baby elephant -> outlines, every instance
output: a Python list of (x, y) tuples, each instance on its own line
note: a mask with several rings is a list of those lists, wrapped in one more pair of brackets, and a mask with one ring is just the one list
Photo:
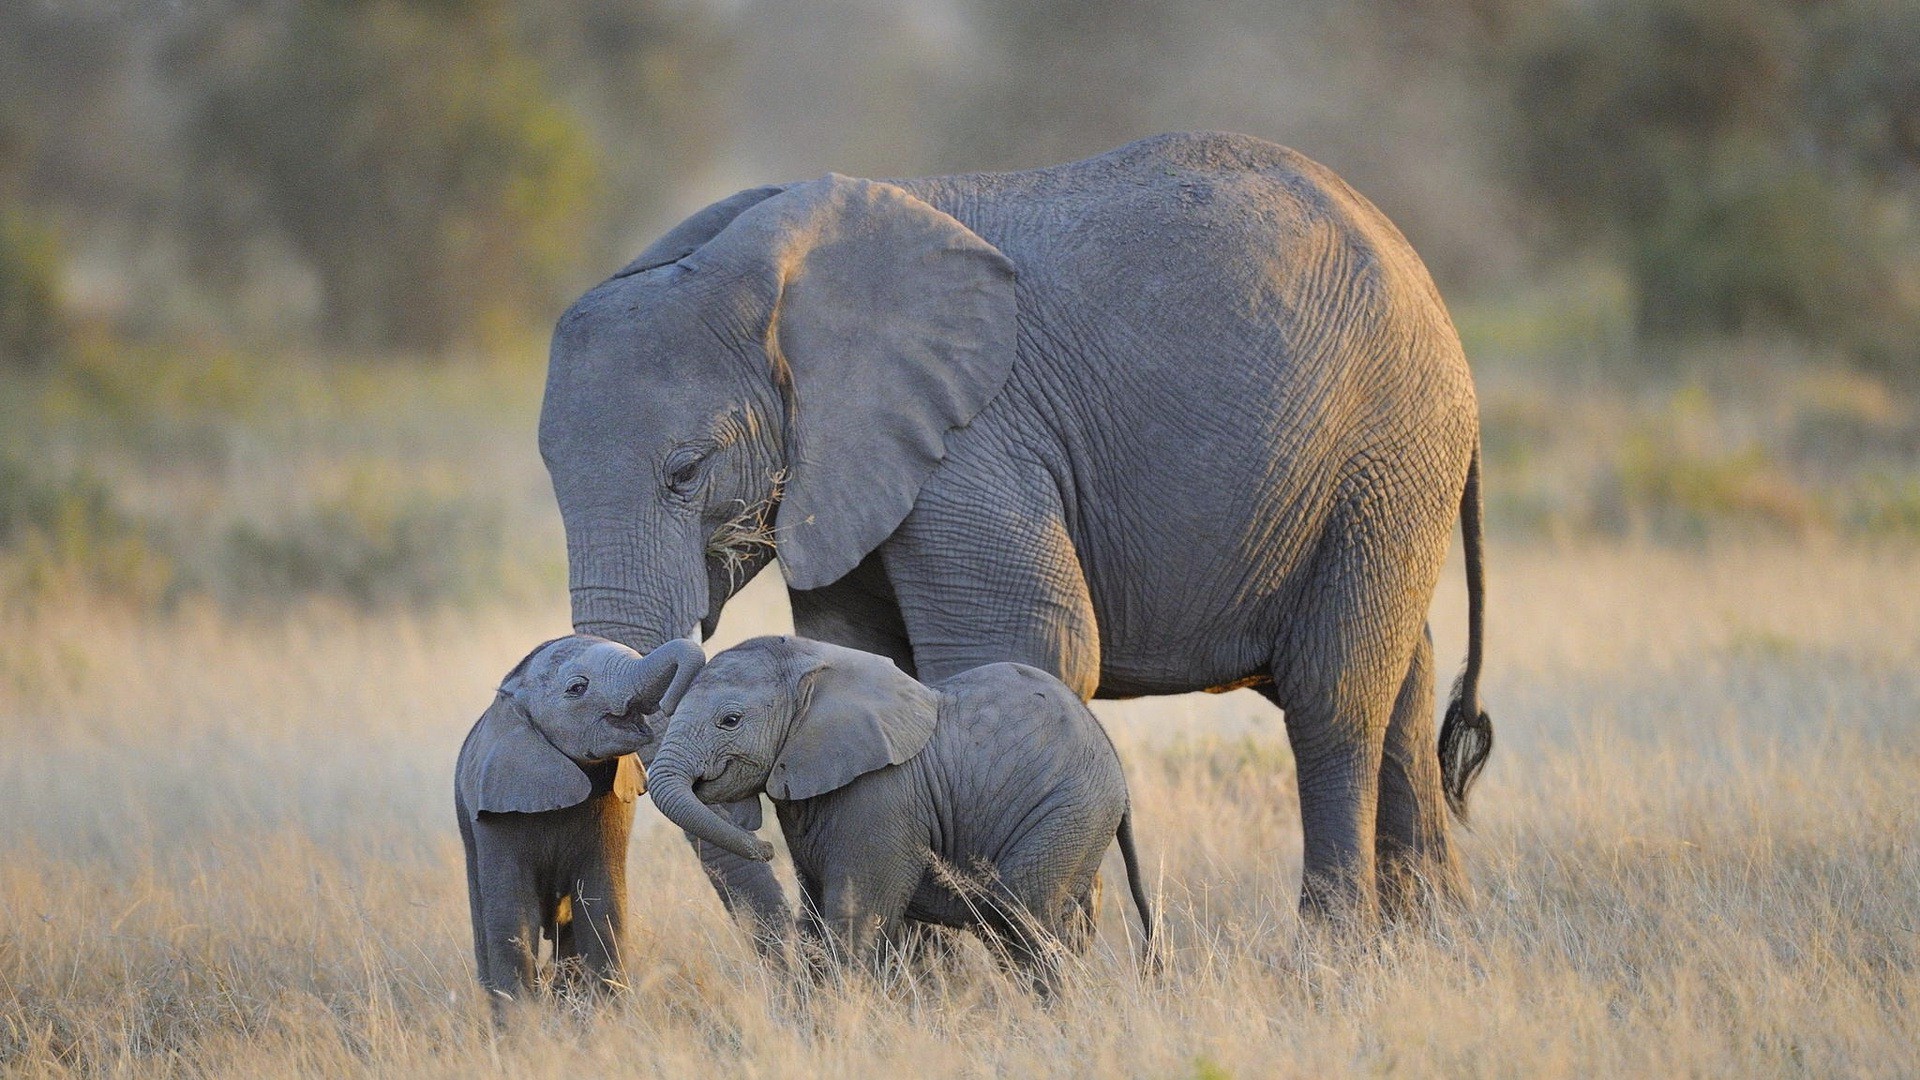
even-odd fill
[(507, 1000), (522, 996), (534, 986), (536, 944), (550, 938), (556, 961), (577, 957), (599, 984), (618, 978), (625, 921), (625, 859), (635, 797), (645, 790), (645, 774), (630, 755), (652, 749), (655, 738), (644, 717), (674, 704), (705, 662), (701, 648), (690, 641), (672, 642), (644, 658), (618, 642), (578, 635), (555, 639), (536, 648), (502, 681), (493, 704), (468, 733), (456, 766), (455, 805), (465, 849), (476, 964), (498, 1022)]
[(772, 797), (796, 867), (803, 899), (803, 929), (845, 955), (874, 959), (883, 944), (899, 941), (906, 921), (970, 928), (998, 939), (1011, 959), (1047, 989), (1053, 980), (1044, 945), (1050, 936), (1078, 953), (1092, 932), (1092, 891), (1103, 853), (1117, 835), (1143, 932), (1150, 944), (1152, 918), (1140, 881), (1123, 770), (1108, 736), (1080, 699), (1056, 678), (1011, 662), (983, 666), (931, 687), (918, 683), (883, 657), (798, 637), (755, 638), (713, 658), (672, 713), (650, 770), (652, 797), (665, 816), (695, 835), (748, 858), (769, 859), (772, 847), (709, 809), (765, 792)]

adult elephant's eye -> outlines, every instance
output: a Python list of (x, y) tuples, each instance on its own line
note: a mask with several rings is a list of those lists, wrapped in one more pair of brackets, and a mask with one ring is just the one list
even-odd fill
[(731, 730), (739, 726), (743, 718), (739, 712), (729, 712), (719, 717), (716, 722), (717, 726), (724, 730)]
[(668, 459), (665, 470), (667, 486), (676, 493), (687, 494), (698, 481), (703, 464), (709, 451), (683, 448)]

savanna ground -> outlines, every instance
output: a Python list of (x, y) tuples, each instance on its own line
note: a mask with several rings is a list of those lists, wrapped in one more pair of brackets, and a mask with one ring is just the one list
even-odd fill
[[(449, 776), (456, 747), (498, 678), (529, 646), (567, 626), (558, 528), (532, 442), (540, 367), (522, 362), (421, 365), (96, 354), (4, 386), (0, 534), (0, 1070), (13, 1074), (1016, 1075), (1264, 1076), (1354, 1072), (1465, 1075), (1914, 1075), (1920, 1068), (1920, 405), (1883, 381), (1772, 357), (1708, 357), (1693, 375), (1624, 378), (1591, 361), (1548, 375), (1497, 357), (1530, 349), (1524, 319), (1478, 323), (1467, 313), (1485, 400), (1492, 529), (1487, 700), (1499, 738), (1461, 842), (1477, 902), (1356, 948), (1303, 932), (1293, 910), (1301, 855), (1297, 808), (1282, 720), (1250, 693), (1100, 705), (1125, 759), (1170, 963), (1157, 980), (1136, 974), (1116, 856), (1109, 857), (1100, 942), (1050, 1008), (1016, 989), (974, 948), (952, 975), (797, 992), (763, 966), (721, 912), (683, 841), (643, 802), (631, 854), (637, 934), (630, 995), (613, 1007), (540, 1009), (507, 1040), (493, 1039), (475, 986)], [(726, 640), (781, 626), (781, 599), (764, 578), (728, 614)], [(1455, 566), (1433, 605), (1442, 666), (1459, 663), (1465, 602)]]

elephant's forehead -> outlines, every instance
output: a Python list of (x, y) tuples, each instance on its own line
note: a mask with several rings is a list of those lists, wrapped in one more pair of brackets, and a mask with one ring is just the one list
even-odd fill
[(694, 684), (694, 691), (709, 694), (721, 694), (759, 688), (777, 679), (778, 671), (775, 655), (765, 650), (740, 647), (721, 654), (708, 663)]
[(549, 676), (562, 670), (575, 661), (589, 658), (587, 654), (608, 643), (581, 637), (568, 637), (554, 642), (540, 657), (532, 673), (543, 676)]
[[(742, 303), (707, 290), (693, 294), (683, 287), (685, 274), (643, 274), (608, 282), (584, 296), (559, 321), (550, 363), (567, 372), (569, 378), (550, 384), (550, 389), (584, 402), (604, 400), (609, 390), (625, 390), (635, 385), (636, 364), (651, 378), (674, 376), (685, 378), (704, 372), (731, 374), (731, 356), (718, 349), (691, 347), (714, 340), (709, 329), (717, 313)], [(615, 394), (617, 405), (624, 411), (666, 395)]]

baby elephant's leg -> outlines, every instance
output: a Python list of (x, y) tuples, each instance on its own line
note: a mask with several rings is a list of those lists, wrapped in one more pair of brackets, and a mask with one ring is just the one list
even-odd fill
[(799, 903), (795, 918), (795, 946), (798, 961), (807, 977), (816, 982), (828, 975), (833, 949), (833, 941), (825, 916), (825, 896), (823, 886), (802, 867), (796, 867), (799, 897)]
[(984, 904), (982, 932), (1004, 971), (1024, 982), (1029, 990), (1050, 999), (1058, 989), (1057, 959), (1053, 954), (1060, 948), (1039, 925), (1039, 920), (1029, 912), (1025, 903), (1009, 891), (996, 887), (988, 889)]
[(608, 867), (597, 866), (585, 870), (576, 881), (572, 897), (574, 947), (584, 966), (590, 987), (618, 989), (623, 983), (623, 948), (626, 926), (624, 874), (610, 873)]
[(1020, 849), (1004, 854), (995, 866), (993, 927), (1010, 962), (1031, 980), (1035, 990), (1049, 997), (1058, 989), (1061, 962), (1071, 955), (1082, 955), (1093, 936), (1099, 865), (1115, 825), (1097, 807), (1066, 807), (1051, 814), (1047, 827), (1029, 834)]
[(516, 864), (482, 865), (479, 876), (484, 898), (481, 934), (486, 955), (483, 982), (496, 1023), (503, 1021), (508, 1002), (528, 997), (535, 987), (536, 948), (540, 935), (541, 906), (533, 878)]
[(1103, 882), (1096, 868), (1087, 884), (1078, 894), (1072, 907), (1068, 912), (1059, 936), (1064, 947), (1075, 956), (1084, 955), (1090, 946), (1096, 932)]
[(930, 855), (923, 852), (910, 855), (881, 847), (858, 845), (821, 876), (819, 916), (829, 939), (831, 953), (842, 963), (861, 963), (877, 973), (902, 939), (906, 924), (905, 913)]
[(916, 973), (951, 977), (958, 971), (961, 959), (959, 934), (948, 926), (908, 920), (900, 929), (899, 943), (902, 953), (910, 959)]
[(888, 946), (898, 937), (907, 897), (901, 896), (897, 911), (889, 897), (858, 882), (829, 883), (824, 891), (822, 920), (830, 955), (841, 965), (863, 965), (876, 973), (884, 963)]

